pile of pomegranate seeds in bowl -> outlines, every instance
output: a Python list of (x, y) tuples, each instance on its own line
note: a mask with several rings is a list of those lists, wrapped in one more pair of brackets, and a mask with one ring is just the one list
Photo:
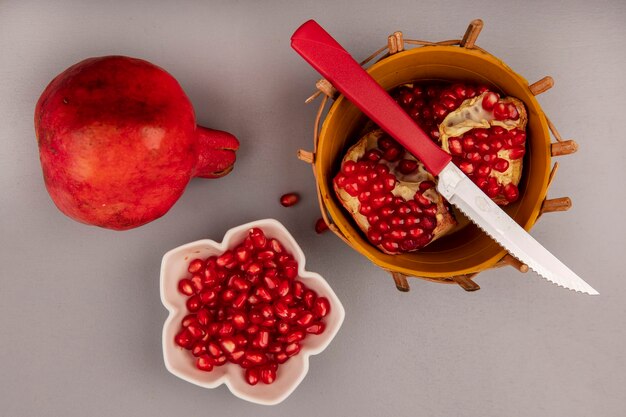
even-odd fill
[[(428, 173), (423, 164), (383, 131), (369, 122), (360, 138), (343, 155), (339, 171), (333, 179), (333, 188), (340, 202), (349, 213), (370, 244), (387, 254), (398, 254), (416, 251), (456, 229), (456, 214), (435, 188), (437, 179)], [(391, 91), (391, 95), (418, 125), (445, 151), (451, 154), (453, 162), (495, 202), (500, 205), (507, 205), (519, 199), (518, 185), (521, 178), (523, 157), (525, 153), (527, 113), (524, 104), (517, 98), (502, 96), (486, 87), (469, 83), (449, 83), (438, 81), (405, 84)]]
[[(293, 390), (304, 376), (308, 355), (320, 353), (335, 335), (343, 319), (343, 308), (326, 282), (319, 275), (303, 270), (299, 264), (305, 262), (301, 251), (286, 230), (274, 219), (251, 223), (273, 222), (265, 233), (261, 227), (235, 228), (228, 232), (221, 250), (211, 241), (193, 242), (198, 248), (202, 242), (210, 242), (216, 246), (191, 251), (183, 246), (172, 251), (164, 257), (162, 273), (162, 298), (171, 313), (164, 329), (164, 351), (168, 369), (184, 379), (211, 388), (225, 382), (236, 395), (252, 401), (249, 394), (259, 387), (277, 386), (277, 390)], [(175, 278), (167, 270), (180, 270), (183, 264), (187, 272)], [(172, 276), (168, 289), (163, 283), (169, 279), (165, 275)], [(205, 380), (202, 375), (217, 374)]]

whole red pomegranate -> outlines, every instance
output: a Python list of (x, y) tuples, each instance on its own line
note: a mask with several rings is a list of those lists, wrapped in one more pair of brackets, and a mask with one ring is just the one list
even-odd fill
[(164, 70), (144, 60), (120, 56), (107, 56), (87, 59), (72, 66), (56, 77), (42, 93), (35, 110), (35, 126), (44, 178), (47, 189), (54, 202), (63, 213), (80, 222), (117, 230), (130, 229), (147, 223), (165, 214), (181, 195), (192, 177), (215, 178), (226, 174), (232, 170), (239, 143), (235, 137), (228, 133), (197, 126), (194, 111), (188, 98), (176, 80)]

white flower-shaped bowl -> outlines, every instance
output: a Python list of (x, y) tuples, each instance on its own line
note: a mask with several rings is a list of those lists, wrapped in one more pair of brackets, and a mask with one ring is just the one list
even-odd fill
[[(310, 356), (321, 353), (330, 343), (337, 333), (343, 322), (345, 314), (342, 304), (330, 286), (319, 274), (305, 270), (305, 257), (300, 247), (284, 226), (273, 218), (256, 221), (233, 228), (227, 231), (221, 243), (206, 239), (182, 245), (166, 253), (162, 260), (160, 280), (160, 291), (162, 303), (170, 311), (163, 328), (162, 342), (165, 365), (169, 372), (184, 380), (205, 388), (215, 388), (224, 383), (233, 394), (242, 399), (264, 405), (272, 405), (280, 403), (290, 395), (305, 377), (308, 371)], [(196, 258), (205, 259), (211, 256), (220, 254), (238, 245), (247, 235), (249, 229), (254, 227), (262, 229), (267, 236), (278, 239), (299, 264), (298, 277), (307, 287), (328, 298), (331, 308), (324, 320), (326, 327), (325, 331), (319, 335), (309, 334), (301, 343), (301, 351), (283, 364), (279, 365), (276, 379), (273, 384), (266, 385), (261, 382), (254, 386), (247, 384), (244, 378), (244, 370), (238, 365), (229, 362), (208, 372), (201, 371), (195, 367), (195, 357), (188, 351), (175, 344), (174, 339), (180, 328), (182, 319), (188, 312), (185, 304), (187, 297), (178, 291), (178, 281), (188, 275), (187, 268), (190, 261)]]

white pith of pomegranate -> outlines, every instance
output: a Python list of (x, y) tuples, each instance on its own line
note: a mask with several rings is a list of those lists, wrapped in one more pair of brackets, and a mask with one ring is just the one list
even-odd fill
[(298, 263), (279, 241), (268, 237), (258, 228), (252, 228), (242, 243), (220, 255), (202, 259), (193, 259), (188, 266), (189, 276), (181, 279), (178, 285), (179, 291), (187, 297), (186, 304), (189, 314), (182, 319), (180, 331), (176, 335), (174, 340), (177, 345), (190, 351), (196, 359), (196, 368), (207, 372), (228, 362), (236, 364), (245, 369), (243, 376), (248, 384), (253, 385), (258, 383), (271, 384), (276, 380), (279, 366), (300, 352), (302, 341), (309, 335), (320, 335), (325, 329), (324, 319), (330, 311), (330, 301), (325, 297), (319, 295), (297, 279)]
[(415, 251), (425, 246), (446, 232), (456, 224), (444, 200), (435, 190), (435, 178), (426, 171), (422, 163), (418, 161), (396, 142), (381, 130), (377, 129), (367, 134), (349, 149), (342, 162), (341, 169), (333, 181), (335, 191), (343, 205), (353, 217), (370, 242), (389, 255)]

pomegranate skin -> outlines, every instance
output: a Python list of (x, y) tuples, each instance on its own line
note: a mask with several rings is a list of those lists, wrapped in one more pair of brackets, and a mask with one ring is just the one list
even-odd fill
[(178, 199), (193, 176), (212, 178), (224, 175), (232, 169), (239, 143), (236, 138), (228, 133), (196, 126), (194, 110), (188, 98), (176, 80), (162, 69), (146, 61), (122, 56), (107, 56), (87, 59), (74, 65), (56, 77), (44, 90), (35, 108), (35, 125), (45, 185), (56, 206), (65, 214), (80, 222), (116, 230), (125, 230), (140, 226), (164, 215)]

